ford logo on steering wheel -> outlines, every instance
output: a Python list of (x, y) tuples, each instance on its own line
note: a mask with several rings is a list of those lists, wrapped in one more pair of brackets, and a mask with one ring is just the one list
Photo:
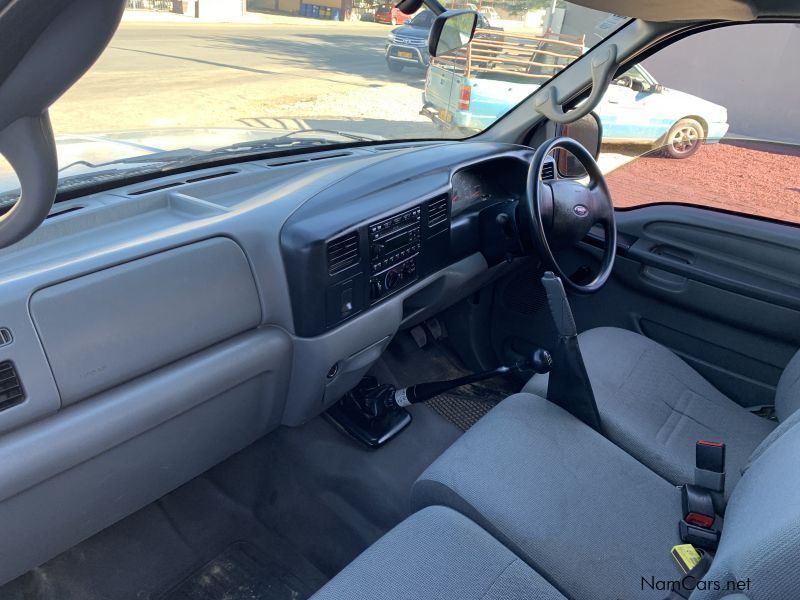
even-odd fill
[(589, 211), (587, 207), (581, 204), (578, 204), (574, 206), (573, 210), (575, 214), (579, 217), (584, 217), (588, 215)]

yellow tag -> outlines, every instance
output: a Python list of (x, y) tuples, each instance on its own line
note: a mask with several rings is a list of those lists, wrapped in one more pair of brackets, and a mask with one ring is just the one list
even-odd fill
[(672, 557), (683, 574), (686, 574), (700, 562), (701, 556), (692, 544), (682, 544), (674, 546), (671, 550)]

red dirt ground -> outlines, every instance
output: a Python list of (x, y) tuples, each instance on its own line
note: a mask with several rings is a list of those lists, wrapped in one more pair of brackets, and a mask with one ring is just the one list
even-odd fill
[(606, 177), (616, 207), (627, 207), (651, 203), (674, 202), (696, 204), (766, 217), (800, 224), (800, 149), (781, 146), (779, 152), (759, 150), (726, 143), (703, 146), (693, 157), (679, 160), (656, 157), (642, 157), (624, 165)]

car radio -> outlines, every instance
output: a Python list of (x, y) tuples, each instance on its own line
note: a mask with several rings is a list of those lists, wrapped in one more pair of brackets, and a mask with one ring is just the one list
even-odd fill
[(370, 302), (374, 302), (416, 280), (417, 276), (417, 265), (416, 258), (421, 248), (421, 207), (417, 206), (402, 213), (368, 225), (370, 270), (369, 291)]

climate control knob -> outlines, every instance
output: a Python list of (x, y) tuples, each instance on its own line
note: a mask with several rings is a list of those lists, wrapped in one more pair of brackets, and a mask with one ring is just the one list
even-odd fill
[(383, 287), (380, 281), (376, 280), (372, 280), (370, 283), (370, 287), (369, 292), (371, 300), (376, 300), (380, 298), (383, 291)]
[(396, 269), (392, 269), (386, 273), (384, 282), (385, 288), (387, 291), (392, 289), (396, 286), (400, 279), (400, 275)]

